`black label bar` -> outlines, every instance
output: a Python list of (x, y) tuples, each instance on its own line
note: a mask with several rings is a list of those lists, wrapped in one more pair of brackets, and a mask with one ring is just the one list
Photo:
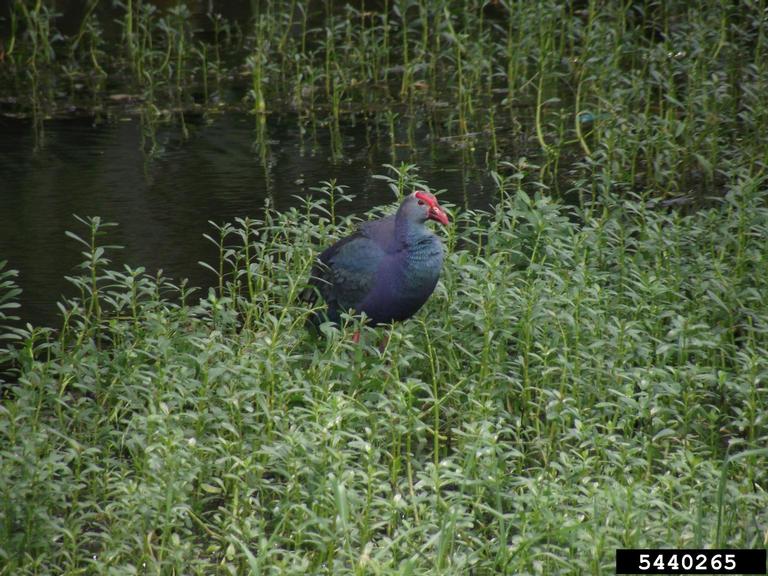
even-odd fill
[(766, 575), (766, 549), (682, 549), (616, 549), (616, 574), (755, 574)]

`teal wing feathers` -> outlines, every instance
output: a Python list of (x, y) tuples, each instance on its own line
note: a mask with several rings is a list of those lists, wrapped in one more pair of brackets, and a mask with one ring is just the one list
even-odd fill
[[(321, 253), (311, 273), (310, 287), (320, 294), (328, 306), (327, 319), (338, 323), (340, 313), (357, 308), (374, 287), (380, 262), (385, 255), (384, 251), (376, 241), (368, 236), (364, 227), (357, 232), (341, 240)], [(305, 297), (307, 301), (313, 303), (317, 298)]]

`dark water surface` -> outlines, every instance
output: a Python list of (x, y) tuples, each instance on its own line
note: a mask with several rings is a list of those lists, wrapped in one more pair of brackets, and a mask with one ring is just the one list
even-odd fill
[[(74, 295), (74, 289), (65, 279), (82, 259), (78, 244), (64, 235), (67, 229), (86, 237), (87, 231), (72, 216), (99, 216), (120, 226), (111, 229), (104, 243), (121, 245), (125, 249), (112, 253), (112, 269), (123, 265), (144, 266), (150, 274), (161, 268), (171, 279), (189, 278), (192, 285), (207, 287), (213, 276), (199, 265), (198, 261), (216, 262), (215, 249), (202, 235), (213, 231), (209, 219), (220, 224), (244, 216), (259, 217), (268, 197), (279, 210), (299, 203), (293, 195), (306, 196), (323, 181), (335, 178), (357, 197), (354, 202), (340, 206), (340, 211), (361, 213), (374, 206), (392, 202), (393, 195), (384, 182), (372, 178), (372, 174), (387, 174), (384, 164), (394, 163), (389, 138), (373, 138), (374, 131), (362, 125), (343, 128), (343, 161), (333, 161), (329, 140), (321, 129), (316, 138), (301, 130), (295, 119), (270, 120), (266, 163), (254, 146), (254, 117), (238, 113), (226, 113), (207, 120), (187, 121), (190, 136), (184, 140), (178, 125), (168, 125), (157, 132), (159, 152), (150, 157), (142, 149), (142, 127), (138, 117), (125, 117), (98, 124), (90, 117), (46, 121), (44, 146), (37, 149), (29, 122), (0, 117), (0, 260), (9, 260), (8, 267), (21, 271), (18, 281), (23, 290), (20, 314), (24, 322), (57, 327), (60, 319), (55, 303), (63, 295)], [(481, 159), (417, 133), (414, 147), (396, 147), (394, 164), (405, 161), (418, 164), (420, 176), (432, 190), (446, 189), (443, 199), (467, 207), (486, 207), (495, 193)]]

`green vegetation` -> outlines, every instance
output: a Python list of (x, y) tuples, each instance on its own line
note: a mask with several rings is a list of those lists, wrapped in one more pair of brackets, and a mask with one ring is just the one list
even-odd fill
[[(13, 0), (0, 68), (0, 83), (16, 98), (18, 112), (33, 116), (42, 137), (45, 116), (76, 106), (109, 116), (109, 103), (127, 102), (149, 127), (174, 119), (183, 123), (185, 113), (210, 113), (232, 106), (254, 113), (261, 147), (268, 139), (263, 125), (266, 114), (294, 114), (307, 128), (328, 130), (339, 158), (340, 123), (364, 122), (413, 148), (415, 127), (426, 126), (433, 140), (484, 151), (489, 168), (522, 155), (541, 158), (541, 180), (559, 189), (565, 169), (581, 156), (603, 167), (610, 185), (648, 194), (669, 196), (717, 194), (725, 183), (719, 171), (725, 165), (744, 167), (754, 176), (763, 170), (767, 151), (768, 67), (765, 0), (734, 3), (713, 0), (655, 2), (596, 2), (437, 0), (386, 0), (376, 3), (299, 2), (295, 0), (252, 1), (250, 17), (230, 21), (214, 10), (207, 14), (193, 13), (182, 1), (165, 10), (140, 0), (125, 0), (109, 10), (96, 0), (89, 2), (75, 31), (68, 35), (57, 32), (57, 13), (40, 1)], [(404, 134), (395, 135), (396, 119), (405, 124)]]
[[(109, 223), (85, 217), (70, 238), (83, 249), (83, 266), (70, 278), (79, 295), (59, 302), (63, 322), (57, 330), (25, 325), (12, 317), (18, 294), (13, 271), (0, 264), (0, 576), (44, 574), (610, 574), (616, 547), (760, 547), (768, 545), (768, 246), (766, 2), (576, 2), (383, 1), (375, 5), (255, 1), (247, 24), (208, 14), (206, 31), (183, 1), (164, 11), (140, 0), (116, 2), (118, 29), (112, 33), (99, 1), (89, 2), (75, 35), (56, 34), (57, 15), (45, 2), (14, 1), (2, 46), (0, 85), (16, 97), (12, 114), (29, 116), (41, 142), (46, 118), (72, 104), (109, 116), (105, 103), (120, 101), (146, 121), (150, 141), (156, 122), (173, 121), (232, 107), (252, 112), (263, 158), (270, 114), (291, 114), (309, 131), (328, 130), (338, 156), (341, 124), (362, 121), (393, 146), (414, 147), (416, 128), (428, 131), (432, 141), (483, 152), (499, 198), (487, 212), (452, 206), (455, 225), (447, 229), (448, 260), (437, 292), (415, 319), (388, 330), (365, 329), (360, 347), (350, 342), (359, 318), (316, 339), (303, 328), (309, 311), (298, 299), (317, 250), (349, 232), (356, 220), (344, 215), (345, 188), (331, 181), (291, 210), (214, 226), (209, 238), (219, 249), (219, 261), (204, 263), (214, 279), (209, 293), (138, 268), (110, 266)], [(398, 196), (420, 183), (416, 166), (404, 164), (379, 177)], [(385, 332), (391, 337), (383, 353), (376, 346)]]
[(221, 261), (210, 266), (219, 286), (200, 298), (188, 288), (134, 269), (111, 270), (100, 242), (105, 223), (87, 219), (82, 272), (72, 279), (82, 295), (59, 305), (65, 320), (60, 331), (26, 328), (12, 354), (18, 368), (18, 382), (5, 385), (0, 413), (0, 553), (6, 574), (77, 573), (318, 574), (608, 573), (616, 547), (765, 546), (768, 509), (766, 458), (768, 433), (766, 418), (768, 209), (764, 183), (746, 177), (736, 180), (721, 203), (687, 216), (606, 194), (600, 203), (575, 210), (507, 182), (492, 212), (458, 212), (449, 239), (450, 255), (441, 286), (418, 318), (395, 327), (383, 354), (375, 346), (384, 331), (366, 330), (362, 347), (350, 342), (356, 320), (316, 341), (303, 328), (309, 311), (297, 300), (317, 246), (348, 232), (354, 222), (330, 217), (344, 192), (331, 184), (324, 189), (333, 201), (308, 199), (302, 208), (219, 227), (211, 240), (221, 247)]

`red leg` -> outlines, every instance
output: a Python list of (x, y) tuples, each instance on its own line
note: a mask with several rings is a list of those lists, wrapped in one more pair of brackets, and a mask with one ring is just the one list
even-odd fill
[(360, 331), (355, 331), (354, 335), (353, 333), (352, 341), (356, 344), (358, 344), (360, 340)]
[(390, 338), (388, 334), (383, 337), (383, 338), (379, 345), (379, 349), (382, 354), (386, 349), (388, 345), (389, 341)]

